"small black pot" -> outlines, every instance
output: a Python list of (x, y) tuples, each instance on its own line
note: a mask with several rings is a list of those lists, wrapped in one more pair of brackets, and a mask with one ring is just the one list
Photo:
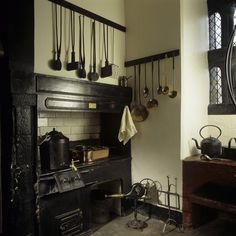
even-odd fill
[(41, 171), (44, 172), (52, 171), (69, 167), (70, 163), (69, 150), (69, 139), (62, 134), (62, 133), (55, 130), (55, 128), (50, 132), (45, 134), (44, 138), (40, 145), (40, 155), (41, 167)]

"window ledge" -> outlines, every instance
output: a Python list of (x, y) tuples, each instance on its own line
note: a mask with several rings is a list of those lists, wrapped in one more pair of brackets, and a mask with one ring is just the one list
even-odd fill
[(212, 105), (208, 105), (208, 115), (227, 115), (236, 114), (236, 107), (232, 104), (210, 104)]

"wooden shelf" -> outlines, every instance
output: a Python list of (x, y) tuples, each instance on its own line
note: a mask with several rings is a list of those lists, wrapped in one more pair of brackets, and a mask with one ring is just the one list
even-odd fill
[(210, 199), (193, 194), (192, 193), (189, 197), (190, 201), (193, 203), (205, 206), (211, 208), (227, 212), (231, 213), (236, 214), (236, 205), (227, 203), (220, 201)]

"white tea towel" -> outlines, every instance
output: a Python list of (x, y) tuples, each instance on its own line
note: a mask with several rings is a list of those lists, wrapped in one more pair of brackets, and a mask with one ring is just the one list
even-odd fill
[(123, 145), (125, 145), (129, 140), (131, 138), (137, 133), (137, 131), (132, 119), (129, 108), (128, 106), (125, 106), (122, 117), (121, 121), (120, 128), (118, 136), (119, 141), (122, 142), (123, 140)]

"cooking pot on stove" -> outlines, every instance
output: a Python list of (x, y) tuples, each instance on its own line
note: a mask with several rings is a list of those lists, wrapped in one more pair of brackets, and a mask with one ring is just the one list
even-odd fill
[[(199, 132), (200, 135), (203, 139), (200, 144), (200, 147), (196, 139), (192, 138), (193, 142), (194, 140), (197, 148), (198, 149), (200, 149), (202, 154), (204, 155), (204, 154), (212, 158), (220, 157), (222, 149), (222, 145), (218, 138), (219, 138), (222, 132), (220, 128), (218, 126), (212, 125), (206, 125), (201, 128)], [(201, 133), (204, 128), (209, 127), (209, 126), (212, 127), (216, 128), (219, 130), (219, 134), (217, 138), (209, 136), (211, 137), (204, 138)]]
[(69, 152), (69, 139), (62, 134), (63, 133), (56, 131), (54, 127), (51, 132), (47, 133), (43, 136), (43, 140), (40, 144), (40, 153), (41, 171), (44, 172), (56, 170), (61, 169), (68, 167), (69, 167), (70, 163)]

